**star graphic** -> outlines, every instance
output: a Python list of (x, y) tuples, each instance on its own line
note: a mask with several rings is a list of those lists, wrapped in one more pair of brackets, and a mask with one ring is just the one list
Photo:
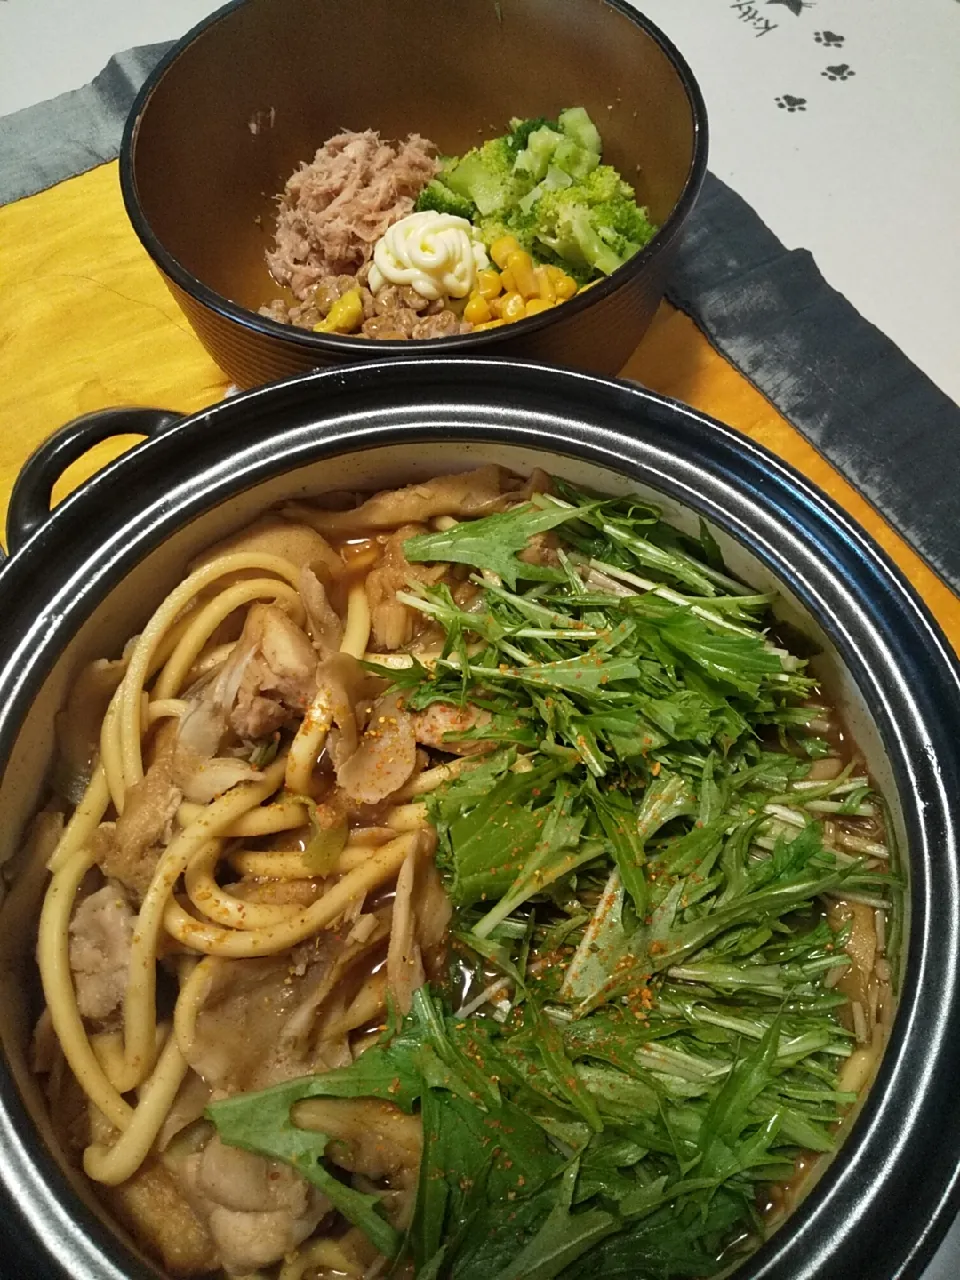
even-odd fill
[(803, 8), (812, 7), (808, 0), (766, 0), (767, 4), (783, 5), (789, 9), (794, 15), (799, 16)]

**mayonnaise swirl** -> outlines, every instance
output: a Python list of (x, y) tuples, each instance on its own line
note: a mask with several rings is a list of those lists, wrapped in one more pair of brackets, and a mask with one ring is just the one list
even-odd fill
[(408, 285), (423, 297), (432, 300), (443, 297), (461, 298), (470, 293), (476, 283), (477, 271), (490, 265), (487, 254), (471, 223), (463, 218), (433, 211), (411, 213), (392, 225), (376, 244), (368, 282), (371, 291), (376, 294), (385, 284)]

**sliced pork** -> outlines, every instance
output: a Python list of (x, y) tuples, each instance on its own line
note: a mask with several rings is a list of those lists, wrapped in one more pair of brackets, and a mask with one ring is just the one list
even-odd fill
[(412, 580), (432, 584), (441, 580), (448, 570), (445, 565), (410, 564), (405, 557), (404, 546), (407, 539), (426, 531), (423, 525), (403, 525), (386, 540), (378, 566), (366, 574), (365, 589), (371, 613), (372, 649), (389, 652), (408, 646), (422, 623), (422, 616), (396, 599), (398, 591), (408, 591)]
[(281, 1260), (311, 1234), (330, 1208), (330, 1203), (289, 1166), (224, 1144), (215, 1135), (202, 1151), (184, 1161), (183, 1176), (192, 1204), (206, 1221), (227, 1275), (246, 1275)]
[(163, 849), (172, 837), (173, 823), (182, 798), (182, 792), (176, 781), (176, 726), (171, 722), (157, 733), (155, 756), (142, 779), (126, 792), (124, 810), (114, 825), (102, 824), (97, 833), (97, 860), (105, 875), (118, 881), (133, 893), (138, 902), (146, 892)]
[(121, 1009), (126, 988), (134, 923), (134, 914), (123, 886), (114, 881), (82, 900), (75, 911), (69, 927), (69, 961), (75, 984), (78, 1009), (82, 1016), (102, 1024), (107, 1022)]
[(479, 754), (493, 750), (498, 744), (493, 739), (472, 739), (462, 740), (458, 736), (476, 728), (485, 728), (491, 721), (490, 713), (471, 704), (460, 707), (449, 703), (435, 702), (422, 711), (415, 713), (413, 718), (416, 740), (426, 746), (452, 754), (463, 755)]
[[(317, 654), (303, 630), (277, 605), (256, 604), (249, 609), (241, 636), (221, 670), (197, 689), (180, 724), (180, 747), (201, 760), (217, 755), (223, 735), (230, 729), (243, 740), (257, 740), (269, 736), (294, 716), (303, 714), (316, 692)], [(181, 768), (197, 763), (181, 757)]]

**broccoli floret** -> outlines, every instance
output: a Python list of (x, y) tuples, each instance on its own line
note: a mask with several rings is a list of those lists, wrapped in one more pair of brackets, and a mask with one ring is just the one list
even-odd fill
[(575, 179), (583, 179), (599, 165), (601, 150), (600, 135), (584, 108), (578, 107), (562, 112), (556, 124), (543, 125), (528, 132), (526, 147), (517, 154), (516, 164), (517, 170), (529, 174), (536, 183), (542, 180), (550, 167), (562, 170)]
[(589, 206), (577, 200), (575, 189), (567, 189), (561, 192), (548, 194), (542, 200), (538, 209), (540, 221), (536, 235), (537, 241), (553, 251), (563, 260), (580, 269), (592, 268), (608, 276), (626, 260), (600, 237), (593, 223)]
[(515, 117), (510, 120), (510, 133), (507, 141), (516, 155), (526, 148), (530, 135), (543, 127), (558, 132), (558, 123), (543, 117), (524, 119)]
[(434, 211), (471, 220), (476, 216), (476, 208), (471, 200), (455, 192), (438, 179), (433, 179), (423, 189), (418, 197), (414, 207), (416, 211)]
[(641, 249), (656, 233), (657, 228), (649, 219), (648, 211), (643, 207), (637, 205), (634, 200), (624, 198), (616, 200), (601, 202), (593, 206), (595, 220), (598, 226), (609, 228), (622, 238)]
[(634, 203), (635, 195), (634, 190), (611, 165), (599, 165), (579, 184), (586, 200), (592, 204), (607, 202), (614, 203)]
[(471, 219), (487, 245), (509, 233), (539, 261), (556, 263), (582, 283), (614, 271), (648, 242), (656, 231), (645, 210), (636, 205), (634, 190), (611, 166), (600, 164), (601, 138), (584, 107), (577, 107), (563, 111), (557, 121), (511, 119), (509, 134), (483, 143), (458, 159), (447, 160), (438, 178), (426, 186), (417, 203), (417, 209), (435, 209)]
[(548, 191), (558, 190), (572, 185), (573, 179), (569, 174), (561, 169), (551, 165), (548, 169), (542, 181), (520, 200), (518, 207), (523, 214), (529, 213), (542, 195)]
[(576, 179), (583, 179), (599, 166), (599, 155), (589, 150), (583, 148), (570, 138), (562, 138), (552, 154), (552, 164)]
[(526, 147), (517, 155), (515, 163), (516, 171), (526, 174), (536, 183), (544, 178), (558, 148), (567, 141), (562, 134), (551, 128), (545, 126), (535, 130), (529, 135)]
[(598, 166), (584, 179), (564, 188), (545, 192), (529, 212), (535, 223), (534, 237), (536, 244), (550, 250), (579, 272), (588, 270), (609, 275), (631, 257), (651, 238), (655, 231), (645, 211), (636, 206), (633, 189), (609, 166)]
[(532, 214), (525, 214), (516, 206), (503, 214), (475, 218), (474, 223), (484, 244), (488, 247), (501, 237), (509, 234), (515, 237), (521, 248), (543, 260), (542, 256), (535, 242), (536, 223)]
[(557, 122), (560, 130), (582, 149), (596, 155), (598, 162), (601, 155), (602, 143), (600, 134), (584, 107), (574, 107), (562, 111)]
[(532, 184), (530, 180), (514, 172), (515, 155), (507, 136), (490, 140), (468, 152), (442, 174), (442, 181), (455, 192), (473, 202), (481, 215), (486, 216), (511, 207), (527, 192)]

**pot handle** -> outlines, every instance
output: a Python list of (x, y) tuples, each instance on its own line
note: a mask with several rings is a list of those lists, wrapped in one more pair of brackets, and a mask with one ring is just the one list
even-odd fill
[(6, 522), (6, 539), (9, 554), (16, 552), (50, 515), (53, 488), (67, 467), (84, 455), (93, 446), (115, 436), (138, 434), (151, 438), (177, 425), (183, 415), (164, 410), (136, 407), (100, 410), (78, 417), (57, 430), (40, 445), (23, 466), (13, 486)]

